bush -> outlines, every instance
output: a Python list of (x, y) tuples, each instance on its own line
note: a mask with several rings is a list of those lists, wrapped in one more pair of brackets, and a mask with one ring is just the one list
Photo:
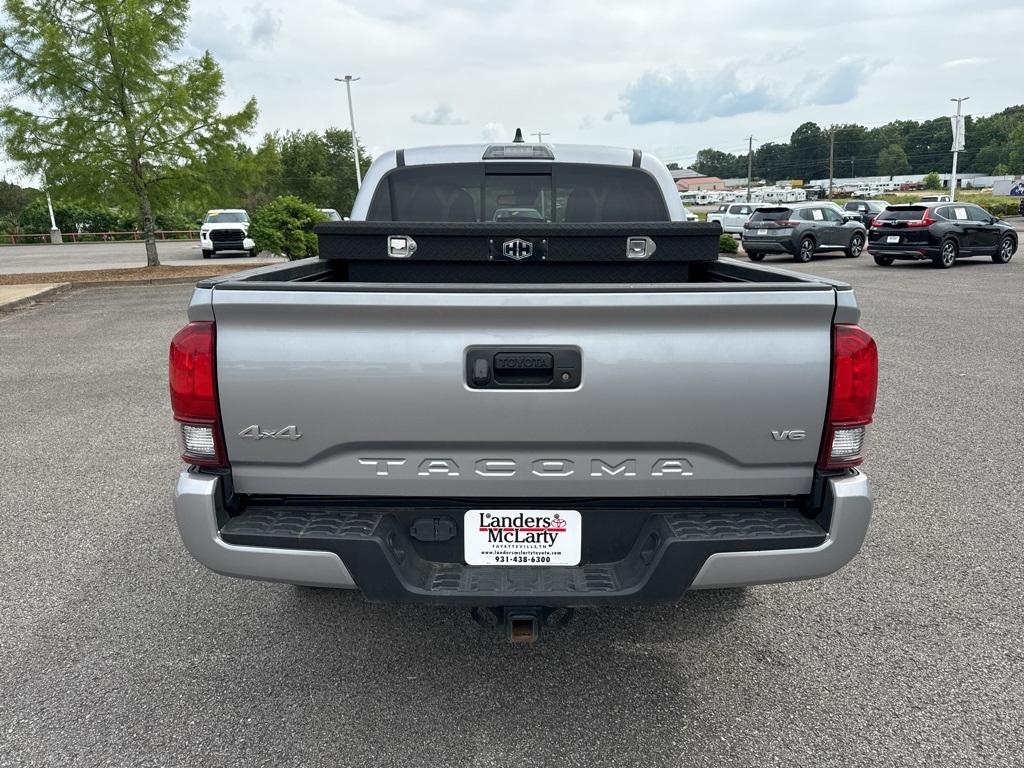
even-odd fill
[(722, 234), (720, 237), (720, 241), (719, 250), (721, 253), (732, 254), (738, 253), (739, 244), (737, 242), (730, 234)]
[(1020, 198), (981, 196), (963, 198), (958, 194), (957, 199), (976, 204), (983, 208), (994, 216), (999, 217), (1014, 216), (1018, 215), (1019, 205)]
[(317, 255), (317, 238), (313, 231), (314, 224), (326, 218), (313, 204), (307, 203), (294, 196), (281, 196), (256, 211), (253, 216), (249, 229), (249, 235), (255, 242), (258, 250), (286, 256), (290, 260), (301, 259)]
[(923, 180), (924, 188), (928, 190), (939, 190), (943, 187), (940, 175), (936, 171), (932, 171), (925, 175)]

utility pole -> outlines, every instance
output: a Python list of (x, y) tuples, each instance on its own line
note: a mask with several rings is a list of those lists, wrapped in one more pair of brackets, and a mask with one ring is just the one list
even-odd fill
[(950, 98), (950, 100), (957, 103), (956, 117), (953, 120), (953, 142), (952, 149), (953, 155), (952, 166), (952, 170), (950, 182), (950, 200), (955, 202), (956, 194), (958, 154), (964, 139), (961, 133), (961, 114), (962, 102), (967, 100), (971, 97)]
[(829, 167), (829, 182), (828, 199), (832, 201), (833, 195), (834, 167), (834, 145), (835, 131), (834, 126), (830, 131)]
[(352, 145), (354, 162), (357, 181), (357, 191), (361, 186), (361, 173), (359, 152), (355, 126), (351, 92), (351, 84), (361, 78), (345, 74), (344, 78), (333, 78), (339, 82), (344, 82), (346, 86), (350, 119)]
[(751, 199), (752, 173), (752, 143), (755, 137), (751, 136), (748, 139), (748, 172), (746, 202), (750, 203)]
[(62, 244), (62, 234), (56, 224), (54, 214), (51, 197), (45, 172), (43, 172), (43, 183), (46, 190), (46, 195), (49, 214), (51, 223), (50, 238), (51, 244)]
[(539, 131), (534, 134), (535, 136), (536, 134), (538, 143), (543, 143), (543, 136), (551, 135), (550, 132), (545, 132)]

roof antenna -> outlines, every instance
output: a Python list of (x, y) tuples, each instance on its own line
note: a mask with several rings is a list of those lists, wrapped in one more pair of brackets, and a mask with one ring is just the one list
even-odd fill
[(513, 138), (513, 143), (525, 143), (522, 133), (521, 128), (517, 128), (514, 139)]

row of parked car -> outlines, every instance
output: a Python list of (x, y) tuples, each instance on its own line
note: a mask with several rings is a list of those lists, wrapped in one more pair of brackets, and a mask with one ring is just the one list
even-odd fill
[(994, 263), (1004, 264), (1010, 261), (1018, 246), (1018, 234), (1013, 227), (973, 203), (951, 202), (947, 196), (935, 196), (913, 204), (892, 205), (880, 200), (853, 200), (841, 207), (833, 202), (822, 201), (766, 206), (747, 204), (724, 205), (707, 216), (708, 221), (718, 221), (724, 232), (740, 235), (744, 251), (752, 261), (761, 261), (769, 254), (787, 254), (798, 262), (807, 263), (818, 253), (840, 251), (855, 259), (867, 249), (879, 266), (890, 266), (896, 260), (930, 260), (939, 268), (951, 268), (958, 258), (988, 255)]

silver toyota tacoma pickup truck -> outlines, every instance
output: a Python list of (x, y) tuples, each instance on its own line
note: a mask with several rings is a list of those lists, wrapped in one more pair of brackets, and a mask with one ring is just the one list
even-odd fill
[(170, 343), (170, 393), (186, 465), (173, 494), (183, 544), (198, 561), (220, 574), (318, 587), (360, 589), (370, 600), (457, 603), (493, 617), (515, 639), (534, 639), (541, 627), (581, 606), (675, 601), (688, 589), (733, 587), (823, 577), (849, 563), (864, 542), (872, 509), (868, 481), (858, 469), (875, 403), (878, 354), (847, 284), (718, 257), (719, 225), (685, 221), (671, 174), (659, 160), (636, 149), (515, 143), (396, 150), (376, 158), (355, 201), (351, 221), (318, 224), (321, 256), (199, 282), (188, 308), (188, 323)]

